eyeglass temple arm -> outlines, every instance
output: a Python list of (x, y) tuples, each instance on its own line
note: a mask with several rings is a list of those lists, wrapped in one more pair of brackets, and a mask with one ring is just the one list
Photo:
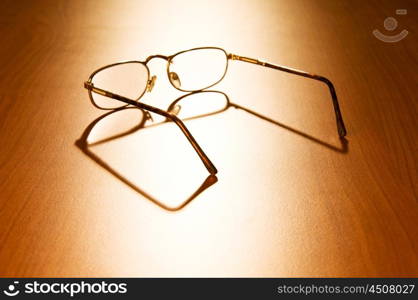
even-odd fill
[(180, 129), (186, 137), (196, 152), (210, 174), (214, 175), (217, 173), (217, 169), (204, 152), (194, 138), (190, 132), (184, 124), (178, 117), (158, 108), (139, 102), (134, 101), (130, 99), (107, 91), (93, 86), (91, 82), (87, 81), (84, 83), (84, 87), (89, 90), (104, 96), (112, 98), (137, 107), (145, 110), (150, 111), (163, 116), (174, 122)]
[(335, 89), (331, 81), (325, 77), (319, 75), (313, 74), (298, 70), (282, 66), (272, 64), (265, 62), (260, 61), (256, 59), (246, 57), (233, 54), (228, 54), (228, 59), (237, 60), (262, 66), (293, 74), (320, 81), (324, 83), (328, 86), (332, 98), (333, 106), (335, 113), (338, 133), (340, 137), (344, 137), (347, 133), (342, 116), (339, 105)]

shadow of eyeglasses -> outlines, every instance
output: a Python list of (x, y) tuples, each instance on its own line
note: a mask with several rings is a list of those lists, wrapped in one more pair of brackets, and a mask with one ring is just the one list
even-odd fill
[(176, 107), (182, 107), (181, 103), (184, 103), (187, 97), (204, 93), (210, 93), (211, 96), (217, 95), (218, 96), (224, 97), (224, 104), (215, 106), (208, 112), (200, 114), (196, 114), (189, 116), (184, 117), (178, 116), (184, 121), (202, 118), (221, 113), (231, 108), (239, 109), (251, 115), (275, 125), (287, 130), (308, 140), (324, 147), (330, 150), (340, 153), (344, 154), (348, 153), (348, 140), (344, 137), (339, 137), (340, 145), (333, 145), (309, 134), (301, 131), (271, 118), (261, 114), (251, 109), (230, 101), (229, 97), (225, 93), (218, 91), (201, 91), (187, 94), (177, 99), (170, 104), (167, 111), (177, 113)]
[[(140, 109), (135, 107), (122, 107), (103, 114), (90, 123), (83, 132), (80, 138), (74, 144), (87, 156), (115, 177), (135, 191), (143, 196), (156, 205), (165, 210), (173, 212), (178, 211), (184, 208), (193, 200), (208, 188), (217, 182), (218, 178), (214, 175), (210, 175), (204, 179), (202, 184), (186, 199), (178, 206), (168, 206), (145, 191), (121, 174), (95, 153), (91, 149), (92, 147), (112, 141), (127, 136), (147, 127), (144, 127), (148, 117), (141, 118), (141, 120), (132, 127), (122, 132), (101, 139), (95, 142), (91, 143), (88, 142), (89, 137), (95, 126), (106, 118), (116, 113), (132, 109), (141, 111), (144, 116), (148, 115)], [(160, 125), (165, 122), (154, 124), (156, 125)]]
[[(134, 133), (141, 130), (161, 125), (172, 121), (167, 118), (160, 122), (146, 125), (146, 122), (151, 118), (150, 114), (137, 107), (128, 106), (115, 109), (100, 116), (91, 122), (85, 129), (82, 135), (74, 144), (87, 156), (122, 182), (161, 208), (172, 212), (181, 210), (199, 195), (218, 181), (216, 175), (210, 175), (204, 179), (202, 184), (185, 200), (179, 205), (174, 207), (168, 206), (140, 188), (113, 168), (89, 148), (118, 139)], [(330, 144), (311, 135), (284, 124), (238, 104), (231, 102), (228, 96), (224, 93), (219, 91), (206, 90), (186, 94), (176, 99), (168, 106), (167, 111), (185, 121), (207, 117), (221, 113), (232, 107), (243, 111), (309, 140), (328, 149), (344, 154), (348, 152), (348, 142), (346, 138), (342, 137), (339, 138), (341, 145), (340, 147)], [(132, 127), (122, 132), (101, 139), (89, 144), (88, 139), (94, 127), (100, 122), (106, 118), (114, 114), (129, 109), (133, 109), (141, 111), (144, 117)], [(206, 99), (197, 99), (202, 96)]]

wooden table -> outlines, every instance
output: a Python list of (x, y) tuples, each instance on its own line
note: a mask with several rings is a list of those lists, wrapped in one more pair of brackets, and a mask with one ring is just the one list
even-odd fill
[[(418, 110), (417, 1), (153, 1), (0, 1), (1, 58), (0, 73), (0, 272), (1, 276), (375, 276), (418, 276)], [(330, 97), (325, 84), (245, 63), (231, 61), (225, 79), (215, 87), (247, 110), (230, 108), (219, 114), (185, 122), (188, 127), (218, 169), (217, 182), (205, 180), (208, 174), (180, 131), (171, 123), (143, 128), (123, 137), (85, 149), (76, 145), (86, 128), (106, 112), (92, 107), (83, 83), (94, 69), (116, 61), (132, 59), (143, 60), (151, 54), (169, 55), (196, 46), (219, 46), (230, 52), (320, 74), (330, 78), (335, 85), (348, 132), (346, 147), (338, 140)], [(183, 93), (170, 86), (165, 73), (166, 61), (154, 59), (149, 66), (157, 80), (154, 90), (143, 98), (144, 102), (163, 108)], [(116, 134), (137, 122), (141, 111), (130, 109), (111, 114), (98, 121), (89, 138)], [(397, 43), (384, 43), (372, 35), (374, 28), (390, 36), (408, 29), (409, 35)], [(384, 29), (383, 22), (390, 15), (398, 21), (398, 28), (391, 32)], [(181, 210), (173, 211), (165, 209), (179, 205), (191, 199)], [(407, 15), (396, 15), (396, 9), (407, 9)]]

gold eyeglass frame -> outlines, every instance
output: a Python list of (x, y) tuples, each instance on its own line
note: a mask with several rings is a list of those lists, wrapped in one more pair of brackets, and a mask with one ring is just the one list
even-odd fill
[[(150, 78), (150, 72), (147, 63), (156, 57), (167, 61), (167, 75), (172, 86), (178, 90), (185, 92), (197, 93), (215, 85), (222, 81), (226, 74), (228, 69), (228, 64), (229, 60), (236, 60), (274, 69), (296, 75), (320, 81), (326, 84), (330, 92), (334, 109), (338, 134), (341, 138), (345, 137), (347, 133), (342, 116), (334, 86), (330, 80), (323, 76), (317, 75), (283, 66), (276, 65), (255, 59), (226, 52), (224, 49), (217, 47), (198, 47), (178, 52), (170, 56), (160, 55), (160, 54), (148, 56), (145, 61), (126, 61), (110, 64), (95, 70), (84, 83), (84, 87), (88, 90), (90, 100), (95, 107), (102, 109), (112, 110), (117, 108), (106, 108), (101, 107), (95, 103), (92, 93), (96, 93), (100, 95), (126, 103), (118, 108), (130, 105), (135, 106), (146, 111), (155, 113), (164, 117), (168, 120), (174, 122), (180, 129), (186, 137), (196, 152), (210, 174), (214, 175), (217, 173), (217, 169), (202, 149), (185, 125), (181, 119), (177, 117), (175, 113), (163, 110), (138, 101), (147, 91), (151, 91), (154, 83), (155, 78)], [(225, 70), (221, 78), (213, 84), (197, 90), (185, 90), (180, 88), (174, 84), (170, 75), (170, 65), (173, 59), (178, 55), (188, 52), (203, 49), (213, 49), (220, 50), (226, 55), (226, 63)], [(148, 77), (144, 90), (136, 100), (131, 99), (94, 86), (92, 81), (94, 76), (99, 72), (105, 69), (115, 66), (129, 63), (139, 63), (146, 67)]]

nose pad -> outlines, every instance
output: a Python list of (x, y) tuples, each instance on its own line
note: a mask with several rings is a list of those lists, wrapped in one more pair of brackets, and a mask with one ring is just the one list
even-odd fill
[(173, 107), (169, 109), (169, 113), (173, 114), (173, 115), (177, 116), (181, 109), (181, 106), (177, 104), (173, 106)]
[(179, 77), (177, 73), (173, 72), (169, 72), (170, 80), (172, 83), (176, 88), (180, 88), (181, 86), (181, 82)]
[(147, 86), (147, 91), (150, 92), (151, 92), (155, 84), (157, 78), (154, 74), (154, 77), (153, 75), (149, 81), (148, 79)]

